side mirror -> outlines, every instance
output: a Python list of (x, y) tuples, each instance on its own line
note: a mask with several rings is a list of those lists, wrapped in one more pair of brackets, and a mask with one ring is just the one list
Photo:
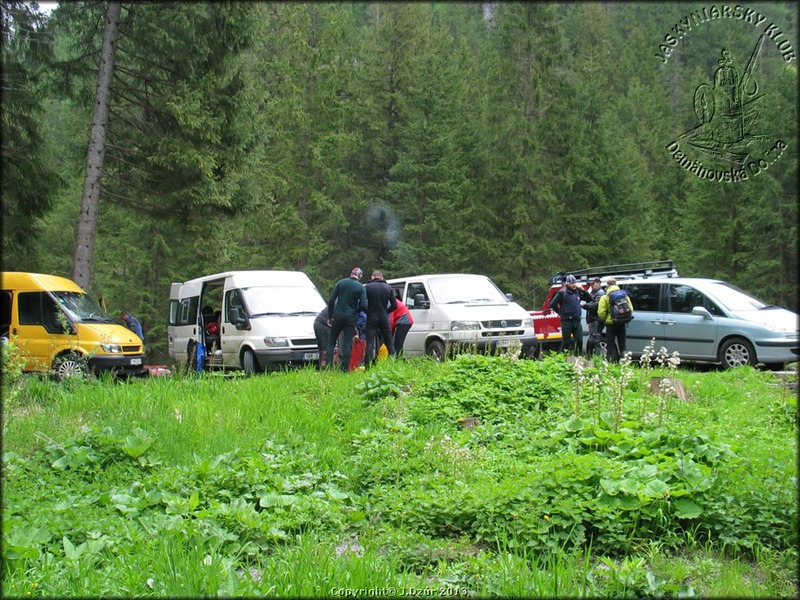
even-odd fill
[(691, 312), (692, 314), (701, 316), (705, 319), (710, 320), (713, 318), (709, 311), (704, 307), (700, 306), (693, 307)]
[(420, 293), (415, 295), (414, 300), (414, 307), (412, 308), (425, 309), (430, 308), (430, 302), (426, 299), (425, 295)]
[(511, 302), (513, 302), (513, 294), (511, 293), (506, 293), (505, 295), (507, 299)]
[(237, 330), (246, 329), (248, 325), (246, 316), (241, 314), (238, 308), (231, 308), (229, 312), (231, 321), (233, 323)]

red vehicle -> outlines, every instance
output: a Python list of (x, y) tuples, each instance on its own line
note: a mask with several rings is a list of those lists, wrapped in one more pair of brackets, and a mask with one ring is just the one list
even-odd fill
[(540, 349), (544, 351), (559, 351), (562, 337), (559, 315), (549, 308), (549, 304), (555, 294), (564, 286), (567, 275), (571, 274), (577, 278), (579, 283), (583, 288), (588, 290), (592, 279), (598, 277), (604, 282), (610, 277), (614, 277), (618, 281), (630, 279), (640, 279), (654, 276), (665, 277), (677, 277), (678, 273), (673, 260), (664, 259), (655, 261), (602, 266), (575, 270), (558, 272), (551, 279), (551, 287), (541, 309), (537, 311), (529, 311), (532, 317), (535, 332), (540, 344)]

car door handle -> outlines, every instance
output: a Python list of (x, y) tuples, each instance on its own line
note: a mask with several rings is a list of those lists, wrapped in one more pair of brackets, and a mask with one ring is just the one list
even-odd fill
[(673, 321), (668, 321), (656, 320), (658, 321), (653, 321), (654, 324), (661, 325), (673, 325), (677, 322)]

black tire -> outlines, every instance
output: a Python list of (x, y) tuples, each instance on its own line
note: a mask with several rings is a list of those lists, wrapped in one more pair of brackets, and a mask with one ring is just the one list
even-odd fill
[(431, 340), (426, 347), (426, 355), (432, 358), (438, 362), (444, 362), (446, 355), (446, 351), (445, 344), (440, 340)]
[(727, 369), (735, 367), (749, 365), (754, 367), (757, 363), (756, 354), (754, 348), (750, 342), (743, 338), (735, 337), (725, 341), (720, 348), (718, 358), (723, 368)]
[(55, 376), (58, 381), (62, 381), (66, 379), (77, 378), (83, 378), (87, 376), (89, 372), (88, 366), (85, 357), (77, 353), (68, 353), (55, 358), (53, 364), (53, 369)]
[(251, 349), (247, 348), (243, 350), (241, 359), (242, 367), (246, 374), (251, 375), (259, 373), (260, 369), (254, 353)]

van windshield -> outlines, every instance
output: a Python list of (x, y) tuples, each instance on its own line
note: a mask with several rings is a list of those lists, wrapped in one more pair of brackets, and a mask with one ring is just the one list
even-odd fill
[(429, 280), (429, 284), (432, 296), (438, 304), (473, 303), (508, 303), (508, 299), (488, 278), (477, 277), (440, 277)]
[(251, 317), (263, 315), (276, 315), (287, 316), (316, 315), (324, 308), (325, 303), (318, 291), (313, 287), (291, 286), (267, 286), (244, 288), (242, 292)]
[(732, 312), (759, 310), (768, 307), (766, 303), (735, 286), (724, 282), (715, 282), (709, 284), (708, 290), (718, 302)]
[(114, 319), (107, 314), (96, 300), (90, 296), (86, 294), (75, 292), (51, 292), (51, 294), (58, 304), (70, 317), (74, 322), (115, 323)]

